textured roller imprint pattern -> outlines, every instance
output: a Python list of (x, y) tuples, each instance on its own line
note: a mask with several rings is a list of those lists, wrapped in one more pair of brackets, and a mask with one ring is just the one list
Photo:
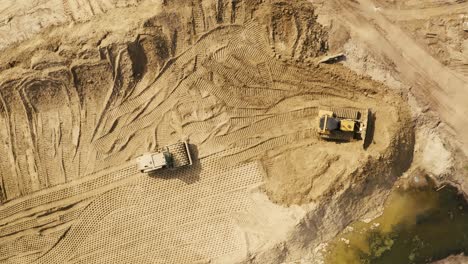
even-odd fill
[(66, 212), (62, 213), (59, 211), (50, 211), (50, 216), (43, 216), (37, 217), (30, 219), (21, 221), (14, 223), (10, 223), (4, 226), (0, 230), (0, 237), (7, 236), (39, 226), (45, 227), (46, 226), (58, 226), (71, 220), (75, 218), (80, 214), (82, 209), (89, 204), (86, 200), (78, 205), (72, 205), (70, 209)]
[(174, 167), (182, 166), (190, 164), (190, 157), (187, 155), (190, 155), (187, 150), (184, 142), (179, 142), (175, 144), (173, 144), (168, 146), (169, 153), (171, 153), (174, 161)]
[[(219, 15), (223, 25), (212, 23), (209, 1), (190, 0), (185, 8), (191, 12), (188, 17), (173, 16), (188, 26), (176, 32), (182, 49), (171, 50), (172, 57), (154, 71), (154, 57), (161, 51), (148, 49), (152, 44), (160, 45), (151, 35), (141, 35), (132, 47), (119, 43), (124, 49), (113, 50), (114, 46), (100, 47), (107, 50), (106, 58), (90, 58), (69, 67), (74, 81), (63, 85), (69, 89), (56, 101), (76, 102), (75, 110), (65, 107), (53, 112), (48, 110), (49, 102), (40, 100), (25, 106), (17, 94), (22, 85), (2, 87), (0, 97), (7, 98), (5, 106), (0, 107), (0, 125), (10, 132), (0, 136), (10, 141), (12, 145), (0, 145), (0, 153), (13, 161), (0, 159), (0, 173), (7, 202), (0, 206), (0, 257), (15, 263), (202, 263), (243, 260), (252, 249), (246, 238), (252, 231), (245, 226), (262, 226), (265, 216), (255, 210), (258, 206), (249, 194), (263, 182), (263, 169), (257, 161), (287, 148), (316, 142), (316, 123), (319, 101), (326, 98), (333, 107), (334, 98), (350, 98), (354, 97), (353, 87), (345, 81), (330, 83), (323, 67), (304, 67), (278, 59), (268, 38), (270, 25), (258, 24), (262, 17), (250, 21), (252, 3), (261, 1), (222, 1), (226, 12)], [(139, 173), (132, 160), (141, 154), (168, 145), (177, 165), (190, 163), (183, 143), (171, 144), (186, 138), (192, 143), (193, 165), (156, 171), (148, 174)], [(121, 1), (101, 0), (63, 0), (63, 8), (69, 18), (80, 21), (118, 6)], [(145, 72), (141, 79), (127, 80), (129, 62), (133, 65), (145, 65)], [(144, 45), (141, 56), (148, 58), (147, 64), (135, 58), (127, 52)], [(159, 21), (158, 10), (150, 10), (165, 39), (165, 32), (172, 31)], [(133, 90), (127, 90), (125, 86), (117, 87), (116, 81), (137, 83)], [(28, 123), (26, 110), (38, 113), (35, 122)], [(256, 240), (272, 238), (259, 232), (254, 234)], [(113, 90), (122, 91), (123, 95), (108, 96)], [(63, 91), (51, 86), (49, 91)], [(113, 37), (100, 43), (113, 42)], [(353, 114), (344, 112), (338, 115), (349, 116)], [(30, 135), (37, 136), (41, 140), (33, 140)], [(151, 42), (147, 47), (143, 37)], [(228, 25), (229, 21), (241, 24)]]
[(142, 174), (126, 187), (117, 188), (99, 197), (87, 206), (62, 239), (48, 252), (38, 259), (37, 263), (55, 263), (66, 260), (70, 263), (189, 263), (225, 256), (229, 254), (240, 255), (246, 249), (245, 240), (235, 223), (234, 214), (245, 210), (251, 206), (250, 189), (258, 187), (263, 178), (263, 170), (259, 163), (255, 162), (235, 165), (231, 167), (219, 165), (219, 155), (215, 155), (178, 170), (163, 170), (151, 175)]
[(95, 192), (89, 195), (99, 194), (100, 189), (104, 187), (108, 189), (113, 187), (111, 184), (127, 178), (138, 173), (135, 165), (125, 165), (124, 167), (113, 172), (99, 172), (92, 175), (82, 181), (66, 185), (62, 188), (58, 188), (50, 191), (39, 192), (31, 196), (16, 200), (4, 206), (0, 207), (0, 225), (3, 221), (2, 220), (8, 217), (21, 212), (33, 209), (40, 206), (72, 197), (73, 196), (81, 196), (76, 199), (83, 199), (88, 196), (84, 195), (88, 192)]

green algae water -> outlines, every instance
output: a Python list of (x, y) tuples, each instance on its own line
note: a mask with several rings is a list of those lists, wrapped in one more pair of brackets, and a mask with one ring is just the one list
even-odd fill
[(369, 223), (359, 222), (354, 223), (348, 227), (326, 247), (325, 264), (413, 264), (426, 263), (444, 258), (453, 254), (468, 253), (468, 205), (463, 196), (458, 194), (455, 188), (447, 187), (438, 191), (428, 187), (424, 189), (413, 189), (405, 191), (398, 190), (393, 192), (387, 200), (383, 214)]

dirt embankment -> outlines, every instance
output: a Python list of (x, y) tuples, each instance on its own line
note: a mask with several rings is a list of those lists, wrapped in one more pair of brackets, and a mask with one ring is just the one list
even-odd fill
[[(10, 46), (0, 57), (0, 157), (1, 198), (0, 213), (0, 251), (5, 261), (53, 263), (59, 260), (73, 262), (150, 262), (155, 259), (174, 263), (272, 260), (277, 252), (284, 259), (291, 259), (301, 254), (302, 250), (331, 237), (352, 220), (374, 213), (396, 178), (408, 168), (412, 159), (414, 137), (409, 109), (403, 96), (368, 78), (356, 74), (340, 65), (317, 65), (318, 60), (328, 49), (328, 33), (316, 20), (312, 5), (306, 2), (258, 1), (164, 1), (162, 6), (147, 1), (133, 7), (112, 9), (88, 22), (49, 29), (17, 46)], [(318, 140), (316, 133), (318, 109), (322, 106), (337, 107), (370, 108), (372, 129), (366, 140), (340, 144)], [(132, 161), (137, 155), (180, 140), (189, 139), (198, 160), (193, 167), (177, 172), (162, 172), (151, 177), (138, 173)], [(259, 186), (279, 205), (309, 205), (287, 209), (253, 197)], [(285, 247), (270, 248), (285, 239), (288, 254), (284, 254)], [(168, 246), (157, 250), (151, 250), (158, 245)], [(19, 249), (24, 242), (30, 246)]]
[[(452, 118), (466, 110), (466, 95), (462, 90), (467, 84), (463, 66), (465, 61), (467, 32), (463, 29), (466, 12), (466, 3), (458, 1), (356, 1), (352, 3), (348, 1), (327, 1), (313, 0), (319, 20), (330, 28), (331, 47), (338, 52), (344, 52), (347, 58), (344, 64), (349, 68), (383, 82), (399, 93), (407, 94), (413, 117), (416, 143), (411, 172), (403, 177), (411, 181), (411, 175), (419, 176), (428, 173), (442, 185), (447, 184), (455, 185), (466, 194), (468, 189), (466, 163), (466, 143), (463, 130), (464, 117)], [(446, 262), (455, 261), (456, 258), (449, 258)]]
[(463, 264), (468, 263), (468, 259), (466, 256), (462, 255), (457, 255), (459, 256), (452, 256), (440, 261), (434, 262), (434, 264)]

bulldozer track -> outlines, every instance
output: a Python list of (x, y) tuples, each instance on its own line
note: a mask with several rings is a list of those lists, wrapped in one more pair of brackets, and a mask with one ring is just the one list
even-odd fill
[[(295, 56), (305, 58), (322, 54), (327, 35), (310, 12), (287, 17), (288, 21), (270, 17), (272, 13), (282, 15), (284, 6), (299, 14), (307, 3), (296, 6), (295, 1), (283, 1), (281, 5), (270, 6), (266, 1), (216, 1), (218, 5), (199, 0), (193, 0), (191, 5), (175, 9), (168, 0), (148, 11), (148, 6), (138, 6), (130, 10), (148, 16), (140, 20), (124, 16), (126, 10), (105, 13), (95, 21), (60, 28), (65, 34), (58, 52), (43, 50), (32, 55), (37, 67), (20, 71), (21, 75), (1, 78), (0, 135), (0, 156), (9, 158), (0, 160), (0, 183), (4, 194), (0, 208), (0, 254), (5, 261), (28, 263), (191, 263), (209, 260), (222, 263), (227, 259), (242, 260), (247, 253), (281, 241), (276, 231), (277, 226), (296, 228), (298, 219), (287, 209), (272, 203), (258, 187), (272, 188), (263, 163), (267, 164), (278, 186), (292, 186), (270, 192), (282, 192), (274, 201), (291, 204), (315, 201), (336, 190), (334, 184), (347, 185), (348, 176), (372, 155), (387, 151), (390, 140), (402, 138), (396, 119), (405, 120), (400, 100), (390, 92), (381, 93), (382, 84), (360, 77), (340, 65), (311, 65), (281, 58), (271, 46), (284, 47), (289, 54), (295, 48)], [(317, 111), (322, 100), (335, 108), (346, 107), (356, 109), (377, 107), (388, 121), (380, 127), (386, 136), (372, 145), (372, 151), (365, 152), (360, 143), (352, 142), (330, 148), (330, 142), (321, 142), (317, 135)], [(193, 165), (171, 170), (159, 170), (149, 174), (140, 173), (133, 162), (137, 156), (182, 140), (188, 140), (193, 148)], [(113, 1), (70, 1), (62, 1), (64, 12), (77, 21), (86, 21), (91, 15), (104, 13), (112, 8)], [(285, 169), (298, 165), (294, 170), (307, 175), (305, 185), (300, 177), (296, 179)], [(103, 32), (115, 26), (115, 14), (121, 14), (122, 31)], [(98, 37), (72, 32), (77, 28), (88, 29), (105, 37)], [(60, 67), (48, 59), (68, 55)], [(285, 38), (269, 39), (271, 26)], [(271, 212), (282, 216), (264, 225)], [(305, 198), (296, 199), (298, 190), (304, 187)], [(355, 114), (350, 110), (338, 114), (350, 118)], [(314, 35), (303, 47), (305, 33)], [(288, 37), (300, 43), (289, 47)], [(183, 163), (187, 163), (186, 155), (177, 155)], [(363, 96), (368, 90), (373, 97)], [(263, 16), (255, 16), (259, 10)]]
[(65, 13), (69, 18), (70, 19), (74, 22), (75, 22), (75, 19), (72, 12), (70, 8), (70, 4), (69, 1), (71, 0), (62, 0), (63, 9)]
[(360, 115), (361, 115), (360, 111), (354, 109), (338, 108), (331, 108), (329, 109), (335, 113), (337, 117), (341, 118), (350, 119), (359, 119)]

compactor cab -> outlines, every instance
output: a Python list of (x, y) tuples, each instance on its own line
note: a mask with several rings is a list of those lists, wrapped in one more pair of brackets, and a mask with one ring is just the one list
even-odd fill
[(187, 142), (179, 142), (175, 144), (169, 145), (161, 149), (157, 152), (151, 153), (147, 153), (140, 156), (136, 159), (138, 169), (142, 172), (146, 173), (160, 169), (166, 168), (169, 169), (192, 165), (192, 160), (189, 148)]
[(320, 110), (318, 115), (319, 123), (318, 133), (321, 138), (329, 140), (342, 141), (364, 140), (368, 121), (369, 110), (359, 110), (344, 108), (325, 110), (324, 109)]

